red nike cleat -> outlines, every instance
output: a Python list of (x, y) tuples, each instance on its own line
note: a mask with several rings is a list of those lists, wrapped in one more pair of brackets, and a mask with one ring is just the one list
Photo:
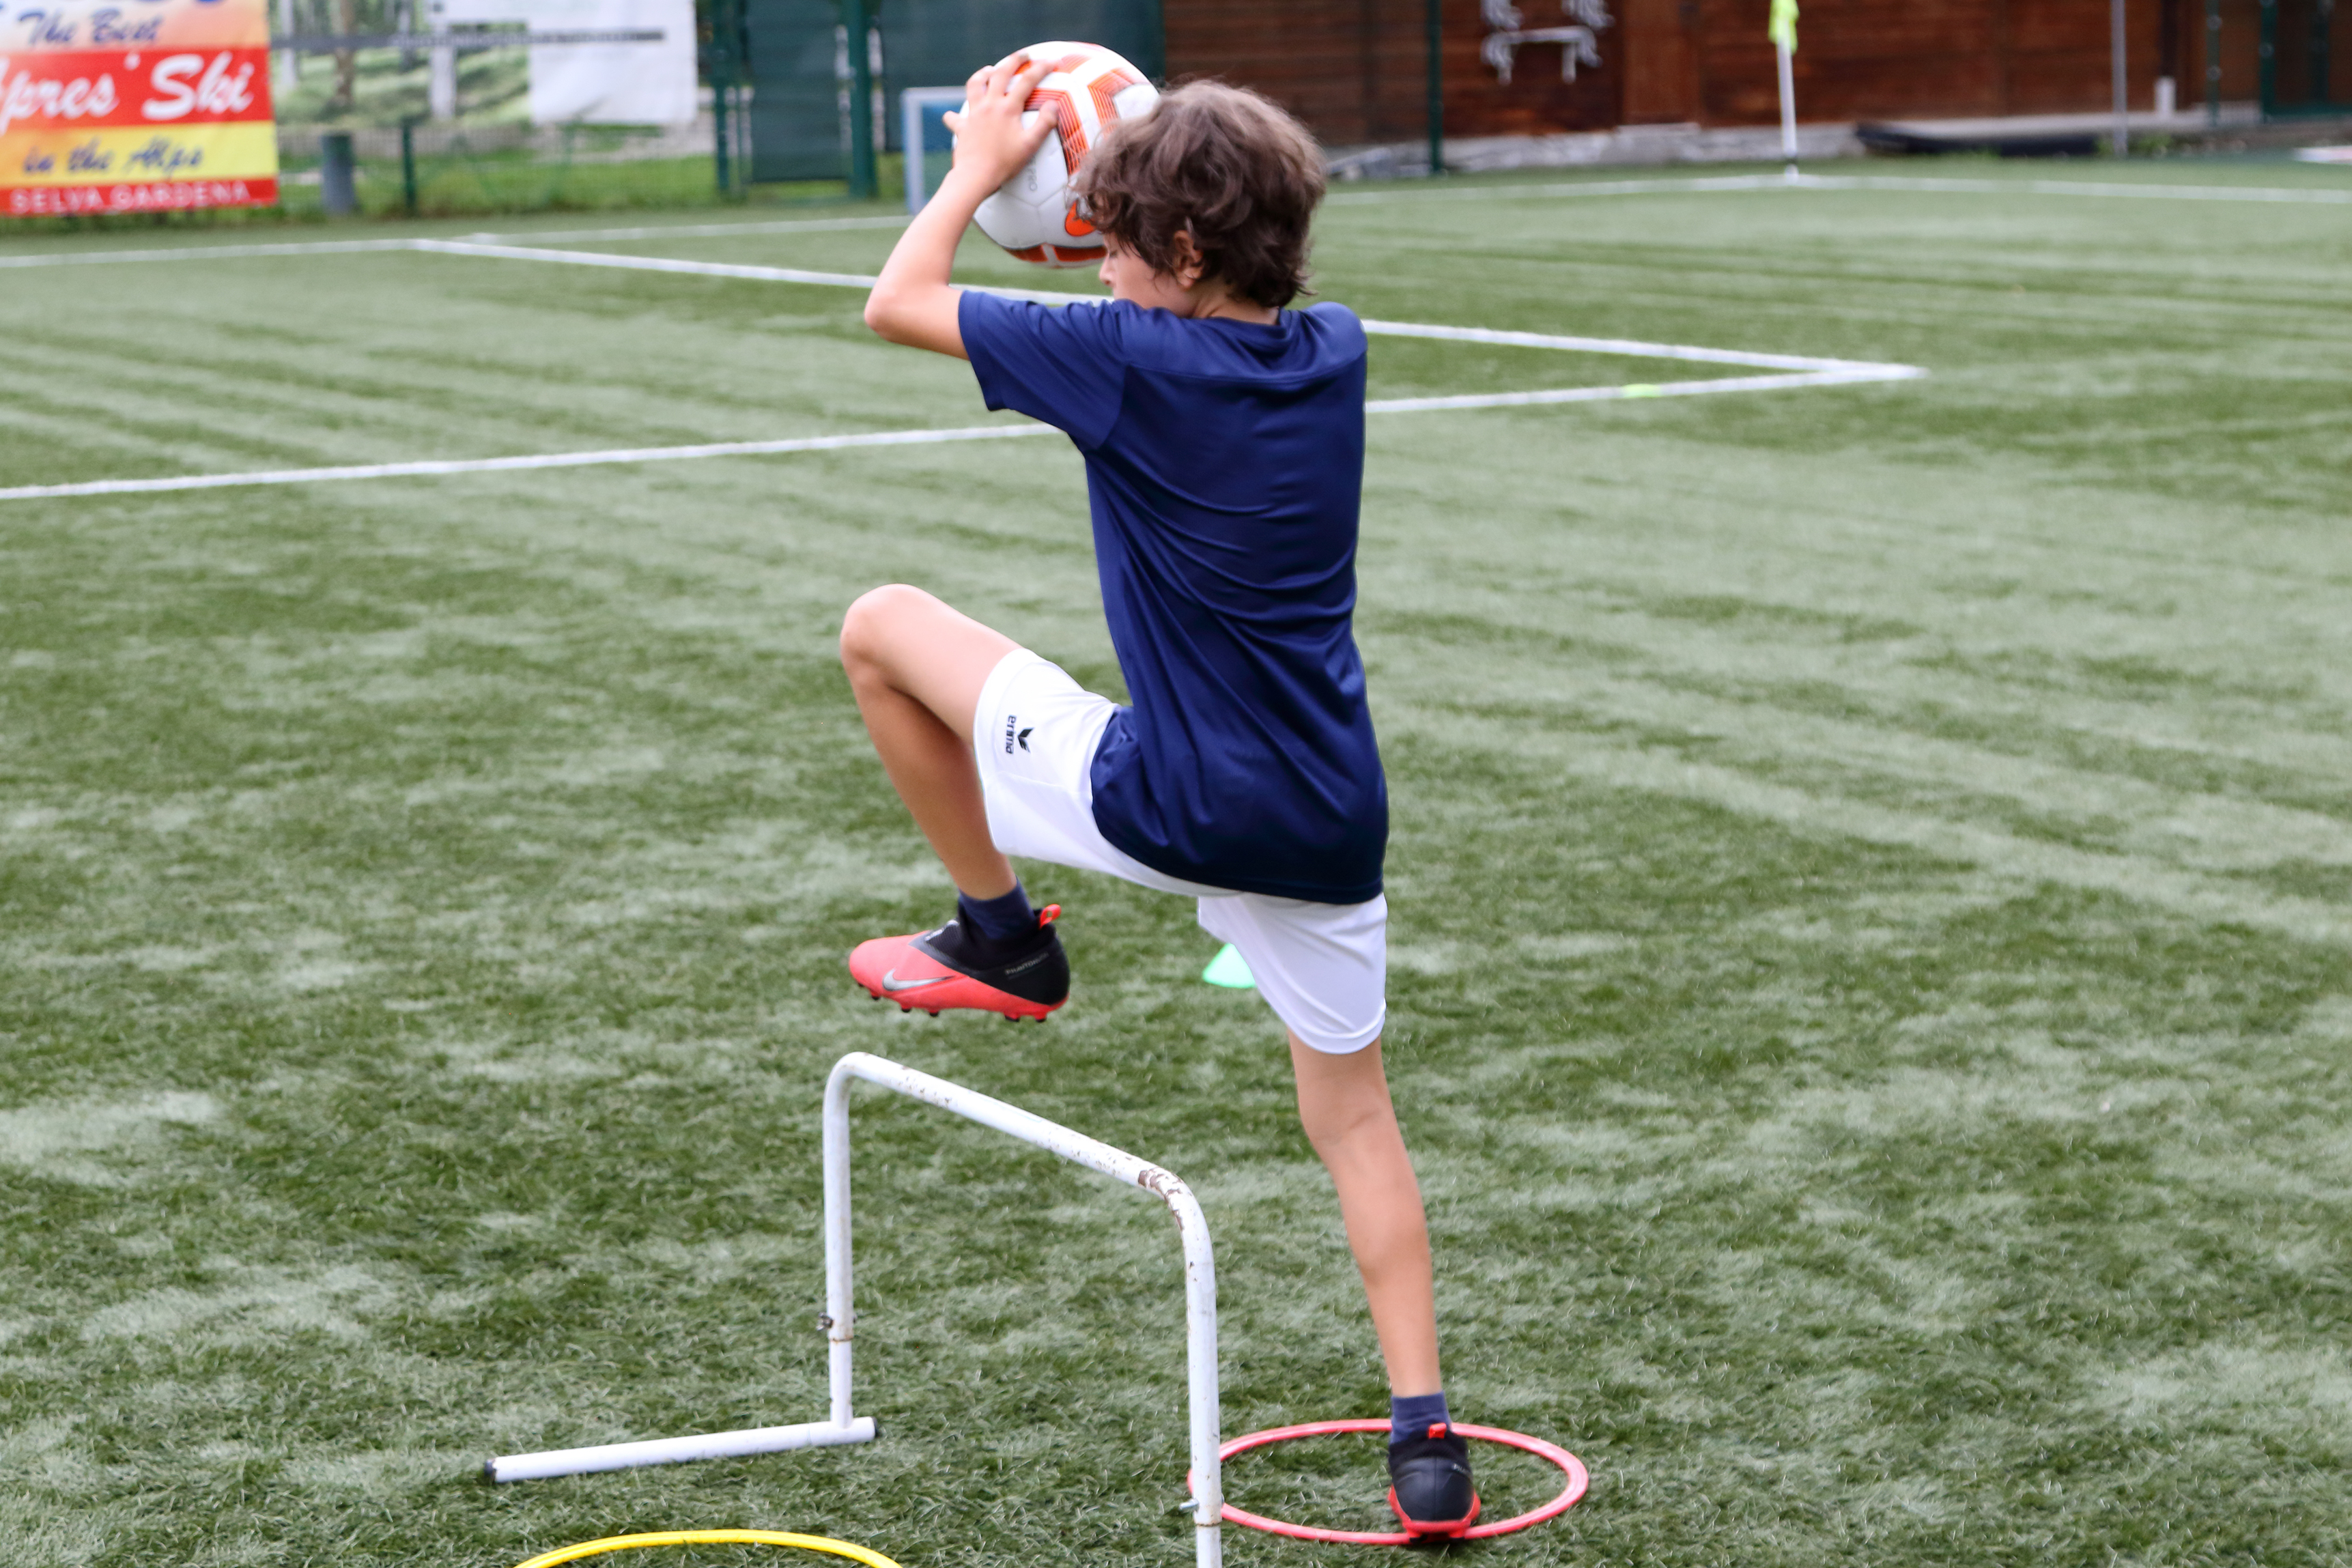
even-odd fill
[(1010, 949), (983, 945), (953, 921), (933, 931), (867, 940), (852, 951), (848, 960), (852, 979), (877, 1000), (896, 1001), (904, 1011), (921, 1009), (935, 1016), (947, 1009), (992, 1011), (1011, 1019), (1043, 1019), (1067, 1001), (1069, 980), (1067, 959), (1053, 926), (1061, 906), (1049, 904), (1040, 913), (1034, 935)]

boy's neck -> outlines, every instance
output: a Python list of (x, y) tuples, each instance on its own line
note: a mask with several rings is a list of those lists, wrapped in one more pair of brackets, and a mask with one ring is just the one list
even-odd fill
[(1261, 325), (1272, 325), (1278, 320), (1279, 309), (1234, 296), (1226, 289), (1222, 279), (1205, 279), (1191, 292), (1197, 297), (1193, 308), (1187, 313), (1193, 319), (1223, 319)]
[(1149, 308), (1165, 309), (1177, 316), (1193, 319), (1228, 319), (1260, 325), (1273, 325), (1279, 319), (1279, 310), (1234, 294), (1223, 278), (1213, 276), (1201, 277), (1188, 287), (1179, 276), (1130, 267), (1105, 270), (1104, 280), (1111, 284), (1114, 298)]

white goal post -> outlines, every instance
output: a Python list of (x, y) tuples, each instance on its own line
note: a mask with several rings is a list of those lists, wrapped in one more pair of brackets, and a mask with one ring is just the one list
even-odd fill
[(826, 1312), (820, 1321), (828, 1339), (831, 1418), (827, 1421), (499, 1457), (485, 1463), (488, 1479), (503, 1482), (869, 1441), (877, 1434), (874, 1418), (852, 1414), (854, 1327), (848, 1108), (850, 1084), (861, 1080), (940, 1108), (1041, 1148), (1161, 1199), (1177, 1221), (1185, 1265), (1189, 1406), (1196, 1568), (1222, 1568), (1222, 1491), (1214, 1266), (1210, 1235), (1199, 1203), (1184, 1183), (1166, 1169), (984, 1094), (866, 1052), (852, 1052), (837, 1061), (827, 1081), (822, 1115)]
[(955, 109), (964, 101), (965, 89), (959, 87), (940, 88), (908, 88), (900, 92), (902, 144), (904, 151), (904, 181), (908, 213), (918, 214), (929, 198), (926, 146), (928, 122), (937, 112)]

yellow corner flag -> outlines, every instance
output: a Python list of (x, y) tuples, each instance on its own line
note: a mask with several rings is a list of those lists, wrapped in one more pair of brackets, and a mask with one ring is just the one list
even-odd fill
[(1799, 9), (1797, 0), (1771, 0), (1768, 31), (1768, 36), (1773, 43), (1793, 54), (1797, 48), (1797, 23)]

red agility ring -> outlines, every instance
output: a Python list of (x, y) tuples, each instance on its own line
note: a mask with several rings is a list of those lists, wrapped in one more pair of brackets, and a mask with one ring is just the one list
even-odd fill
[[(1565, 1512), (1583, 1496), (1590, 1483), (1586, 1468), (1575, 1455), (1549, 1441), (1506, 1430), (1456, 1422), (1452, 1429), (1465, 1437), (1496, 1443), (1531, 1453), (1559, 1467), (1568, 1484), (1555, 1498), (1531, 1511), (1504, 1521), (1474, 1526), (1455, 1539), (1490, 1538), (1523, 1530)], [(1374, 1545), (1405, 1545), (1414, 1539), (1402, 1532), (1348, 1531), (1292, 1523), (1251, 1513), (1227, 1503), (1222, 1514), (1225, 1521), (1282, 1536), (1315, 1542)], [(1252, 1449), (1293, 1438), (1347, 1433), (1389, 1432), (1391, 1423), (1386, 1418), (1365, 1418), (1310, 1423), (1265, 1430), (1234, 1438), (1221, 1446), (1220, 1463)], [(1193, 1479), (1188, 1472), (1188, 1490)]]

